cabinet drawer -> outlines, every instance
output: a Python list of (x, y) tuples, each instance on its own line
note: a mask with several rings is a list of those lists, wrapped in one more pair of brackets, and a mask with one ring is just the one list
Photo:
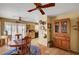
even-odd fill
[(67, 40), (63, 40), (62, 43), (62, 48), (68, 50), (69, 48), (69, 41)]

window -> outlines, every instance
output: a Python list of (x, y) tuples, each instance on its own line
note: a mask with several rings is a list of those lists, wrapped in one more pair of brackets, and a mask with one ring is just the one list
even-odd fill
[(26, 32), (26, 25), (24, 24), (19, 23), (15, 23), (5, 22), (5, 34), (7, 35), (11, 35), (13, 40), (16, 39), (15, 34), (18, 34), (16, 33), (21, 34), (22, 34), (21, 38), (25, 36)]
[(6, 25), (5, 23), (6, 27), (5, 25), (5, 35), (11, 35), (11, 25), (9, 24)]
[(38, 27), (40, 26), (36, 25), (35, 26), (35, 30), (38, 31), (40, 29)]

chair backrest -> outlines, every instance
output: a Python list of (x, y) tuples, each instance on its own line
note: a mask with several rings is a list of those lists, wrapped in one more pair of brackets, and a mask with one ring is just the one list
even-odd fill
[(24, 43), (21, 49), (23, 52), (21, 53), (25, 52), (23, 53), (29, 53), (30, 49), (29, 50), (30, 45), (29, 45), (31, 42), (31, 37), (25, 36), (23, 39), (23, 43)]
[(8, 35), (8, 38), (11, 42), (12, 36), (12, 35)]
[(23, 42), (27, 43), (25, 44), (30, 44), (31, 42), (31, 37), (26, 36), (23, 38)]

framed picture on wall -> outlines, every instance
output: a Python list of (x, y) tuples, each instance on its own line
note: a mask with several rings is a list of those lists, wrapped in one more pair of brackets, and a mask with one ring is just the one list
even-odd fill
[(48, 29), (51, 29), (51, 24), (49, 22), (47, 25)]

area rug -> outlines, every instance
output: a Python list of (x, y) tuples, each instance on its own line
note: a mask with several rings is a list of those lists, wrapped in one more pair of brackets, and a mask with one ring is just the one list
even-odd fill
[(40, 49), (39, 48), (39, 47), (32, 45), (30, 48), (30, 55), (40, 55), (41, 53)]
[[(30, 54), (28, 55), (40, 55), (40, 51), (39, 47), (32, 45), (31, 44), (30, 50)], [(4, 55), (18, 55), (14, 52), (16, 52), (16, 48), (14, 48), (10, 50), (3, 54)]]
[(16, 52), (16, 48), (14, 48), (4, 53), (3, 55), (10, 55), (15, 52)]

